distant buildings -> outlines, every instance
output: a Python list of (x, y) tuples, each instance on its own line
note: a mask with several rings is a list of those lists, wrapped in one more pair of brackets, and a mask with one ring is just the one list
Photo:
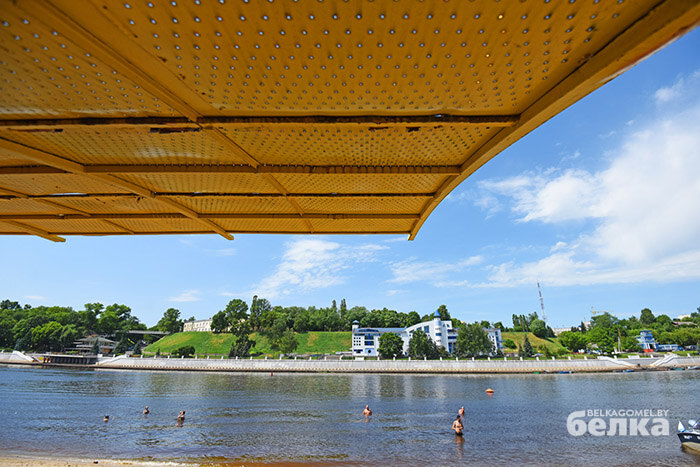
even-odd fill
[(185, 322), (183, 325), (183, 332), (200, 331), (211, 331), (212, 318), (207, 319), (192, 321)]
[(494, 349), (498, 351), (503, 351), (503, 341), (500, 328), (484, 328), (484, 331), (486, 331), (488, 337), (491, 341)]
[(108, 354), (112, 352), (116, 346), (117, 342), (97, 335), (93, 335), (78, 340), (73, 343), (74, 347), (65, 349), (67, 351), (76, 351), (83, 354), (90, 354), (97, 350), (97, 353), (104, 354)]
[(657, 345), (653, 336), (652, 331), (648, 330), (640, 330), (640, 335), (636, 338), (640, 346), (644, 352), (652, 352), (656, 349)]
[[(448, 353), (454, 353), (457, 336), (457, 330), (453, 329), (451, 320), (443, 321), (437, 311), (432, 320), (414, 325), (407, 328), (362, 328), (356, 321), (352, 327), (352, 353), (356, 356), (378, 356), (379, 338), (384, 333), (394, 333), (403, 339), (403, 355), (407, 354), (410, 340), (414, 332), (419, 330), (424, 332), (434, 343), (446, 349)], [(493, 328), (485, 330), (495, 349), (502, 350), (503, 346), (502, 338), (500, 329)]]

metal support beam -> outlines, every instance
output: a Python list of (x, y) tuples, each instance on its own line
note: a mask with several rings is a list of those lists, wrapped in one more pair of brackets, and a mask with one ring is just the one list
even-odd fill
[[(158, 192), (154, 194), (155, 199), (170, 198), (275, 198), (332, 198), (336, 199), (349, 198), (434, 198), (437, 194), (428, 192), (404, 193), (392, 193), (388, 192), (382, 193), (290, 193), (286, 195), (279, 193), (233, 193), (227, 192), (205, 193), (199, 192), (195, 193), (191, 192)], [(60, 193), (62, 194), (38, 195), (31, 195), (27, 197), (30, 199), (84, 199), (107, 198), (134, 198), (137, 196), (132, 193), (88, 193), (80, 194)], [(0, 196), (1, 198), (8, 199), (19, 198), (15, 196)]]
[[(156, 198), (155, 193), (148, 189), (139, 185), (123, 180), (115, 176), (107, 174), (87, 174), (84, 165), (56, 155), (52, 154), (30, 147), (0, 138), (0, 148), (4, 149), (22, 158), (27, 158), (65, 171), (70, 173), (101, 180), (109, 184), (120, 188), (132, 193), (151, 198)], [(196, 213), (188, 208), (179, 204), (175, 201), (167, 199), (160, 199), (161, 202), (167, 204), (187, 216), (196, 219), (227, 239), (232, 240), (233, 236), (211, 221), (206, 219), (198, 219)]]
[[(371, 213), (309, 213), (302, 215), (291, 213), (201, 213), (196, 215), (195, 219), (320, 219), (343, 220), (349, 219), (366, 220), (411, 220), (419, 218), (419, 214)], [(97, 219), (101, 220), (128, 219), (165, 219), (172, 218), (177, 219), (192, 218), (181, 213), (174, 212), (170, 213), (96, 213), (87, 217), (75, 214), (0, 214), (0, 221), (47, 220), (86, 220)]]
[[(249, 174), (253, 173), (264, 174), (306, 174), (329, 175), (356, 175), (360, 174), (379, 175), (457, 175), (461, 173), (461, 167), (457, 165), (411, 166), (308, 165), (260, 165), (256, 167), (238, 164), (219, 164), (215, 165), (197, 164), (160, 165), (150, 164), (110, 164), (108, 165), (85, 165), (84, 169), (86, 174), (160, 174), (183, 173), (225, 173), (229, 174), (242, 173)], [(22, 175), (65, 174), (70, 172), (50, 166), (9, 166), (0, 168), (0, 175)]]
[(61, 237), (43, 230), (30, 225), (14, 221), (8, 220), (1, 220), (5, 223), (13, 226), (19, 229), (24, 232), (44, 238), (54, 242), (65, 242), (65, 239)]
[(199, 131), (202, 127), (206, 130), (219, 126), (234, 127), (265, 127), (327, 125), (334, 127), (341, 126), (361, 126), (373, 131), (397, 127), (418, 127), (447, 125), (456, 127), (473, 126), (496, 127), (506, 127), (516, 125), (520, 115), (388, 115), (354, 116), (286, 116), (266, 117), (210, 116), (199, 117), (192, 121), (182, 117), (140, 117), (66, 118), (12, 119), (0, 120), (0, 128), (35, 131), (42, 129), (49, 131), (73, 127), (135, 127), (161, 129), (166, 132), (180, 132)]

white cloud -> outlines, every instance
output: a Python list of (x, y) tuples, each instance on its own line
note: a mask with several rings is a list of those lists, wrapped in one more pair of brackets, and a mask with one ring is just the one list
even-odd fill
[(47, 299), (43, 296), (39, 295), (25, 295), (24, 298), (30, 300), (39, 301), (43, 301)]
[(453, 275), (462, 271), (467, 268), (481, 263), (484, 259), (480, 256), (473, 256), (453, 263), (441, 262), (418, 261), (414, 258), (394, 263), (390, 266), (393, 276), (388, 282), (394, 283), (429, 282), (435, 285), (443, 282)]
[(377, 252), (389, 247), (373, 244), (369, 244), (357, 246), (345, 246), (338, 243), (320, 239), (299, 239), (286, 244), (286, 250), (283, 255), (282, 260), (273, 274), (265, 278), (254, 287), (254, 293), (270, 299), (284, 295), (288, 295), (295, 291), (302, 291), (330, 287), (344, 283), (346, 279), (342, 273), (357, 263), (376, 262)]
[(676, 99), (682, 95), (682, 91), (684, 87), (684, 81), (682, 78), (672, 85), (673, 86), (659, 88), (654, 94), (654, 98), (657, 104), (664, 104), (668, 102)]
[(211, 255), (218, 257), (227, 257), (234, 256), (237, 254), (237, 250), (234, 248), (225, 248), (221, 249), (207, 250)]
[(405, 293), (406, 291), (407, 290), (397, 289), (389, 289), (391, 290), (386, 290), (386, 295), (388, 296), (392, 296)]
[(483, 182), (479, 187), (512, 201), (512, 211), (519, 216), (518, 221), (554, 224), (570, 221), (584, 221), (584, 231), (570, 241), (557, 243), (546, 258), (526, 263), (506, 263), (491, 267), (488, 280), (477, 286), (505, 286), (532, 282), (538, 277), (558, 285), (684, 280), (700, 278), (700, 210), (698, 206), (700, 193), (700, 103), (670, 118), (658, 120), (646, 126), (644, 130), (626, 135), (622, 145), (609, 155), (611, 162), (606, 169), (593, 173), (583, 170), (552, 170), (539, 174), (529, 173), (503, 180)]
[(700, 70), (697, 70), (685, 77), (683, 76), (679, 77), (671, 86), (661, 87), (654, 94), (654, 99), (656, 104), (660, 106), (666, 105), (674, 101), (681, 102), (686, 102), (690, 99), (697, 97), (698, 87), (700, 83)]
[(201, 293), (197, 290), (186, 290), (178, 295), (168, 298), (167, 301), (174, 302), (190, 302), (199, 301), (200, 299), (199, 294)]

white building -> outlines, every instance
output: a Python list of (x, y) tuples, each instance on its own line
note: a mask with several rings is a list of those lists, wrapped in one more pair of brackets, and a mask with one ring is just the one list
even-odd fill
[(484, 329), (496, 352), (503, 351), (503, 341), (501, 331), (499, 328), (484, 328)]
[(210, 332), (211, 330), (212, 318), (208, 319), (200, 320), (185, 322), (183, 325), (183, 332), (198, 331), (206, 331)]
[(436, 344), (446, 349), (451, 354), (455, 349), (455, 345), (457, 336), (457, 331), (453, 329), (451, 320), (447, 321), (442, 321), (439, 312), (435, 311), (433, 320), (417, 324), (405, 329), (401, 335), (403, 342), (403, 347), (404, 355), (407, 354), (410, 340), (414, 332), (418, 330), (425, 332), (428, 337)]
[[(453, 329), (451, 320), (443, 321), (437, 311), (432, 320), (414, 325), (408, 328), (362, 328), (356, 321), (352, 328), (352, 353), (356, 356), (377, 356), (379, 347), (379, 337), (383, 334), (390, 332), (395, 334), (403, 339), (403, 355), (407, 354), (410, 340), (414, 332), (418, 330), (425, 332), (428, 337), (438, 345), (444, 348), (450, 353), (454, 353), (458, 331)], [(485, 330), (495, 349), (503, 351), (503, 343), (500, 329), (494, 328)]]

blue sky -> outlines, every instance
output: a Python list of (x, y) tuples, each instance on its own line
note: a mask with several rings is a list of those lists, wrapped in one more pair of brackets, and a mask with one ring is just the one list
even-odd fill
[(695, 311), (700, 305), (700, 30), (696, 30), (673, 43), (541, 126), (485, 165), (449, 195), (432, 214), (412, 243), (399, 236), (330, 236), (238, 235), (231, 243), (218, 236), (69, 237), (62, 245), (34, 237), (0, 236), (3, 267), (0, 276), (0, 297), (37, 305), (61, 305), (81, 309), (86, 302), (124, 303), (147, 325), (154, 325), (168, 307), (178, 308), (184, 317), (208, 318), (234, 297), (249, 301), (254, 293), (267, 298), (275, 305), (325, 306), (344, 297), (349, 305), (428, 313), (445, 303), (453, 316), (467, 321), (484, 320), (509, 322), (512, 314), (540, 311), (536, 280), (541, 282), (548, 321), (553, 327), (568, 326), (590, 318), (591, 306), (625, 318), (647, 307), (673, 317)]

